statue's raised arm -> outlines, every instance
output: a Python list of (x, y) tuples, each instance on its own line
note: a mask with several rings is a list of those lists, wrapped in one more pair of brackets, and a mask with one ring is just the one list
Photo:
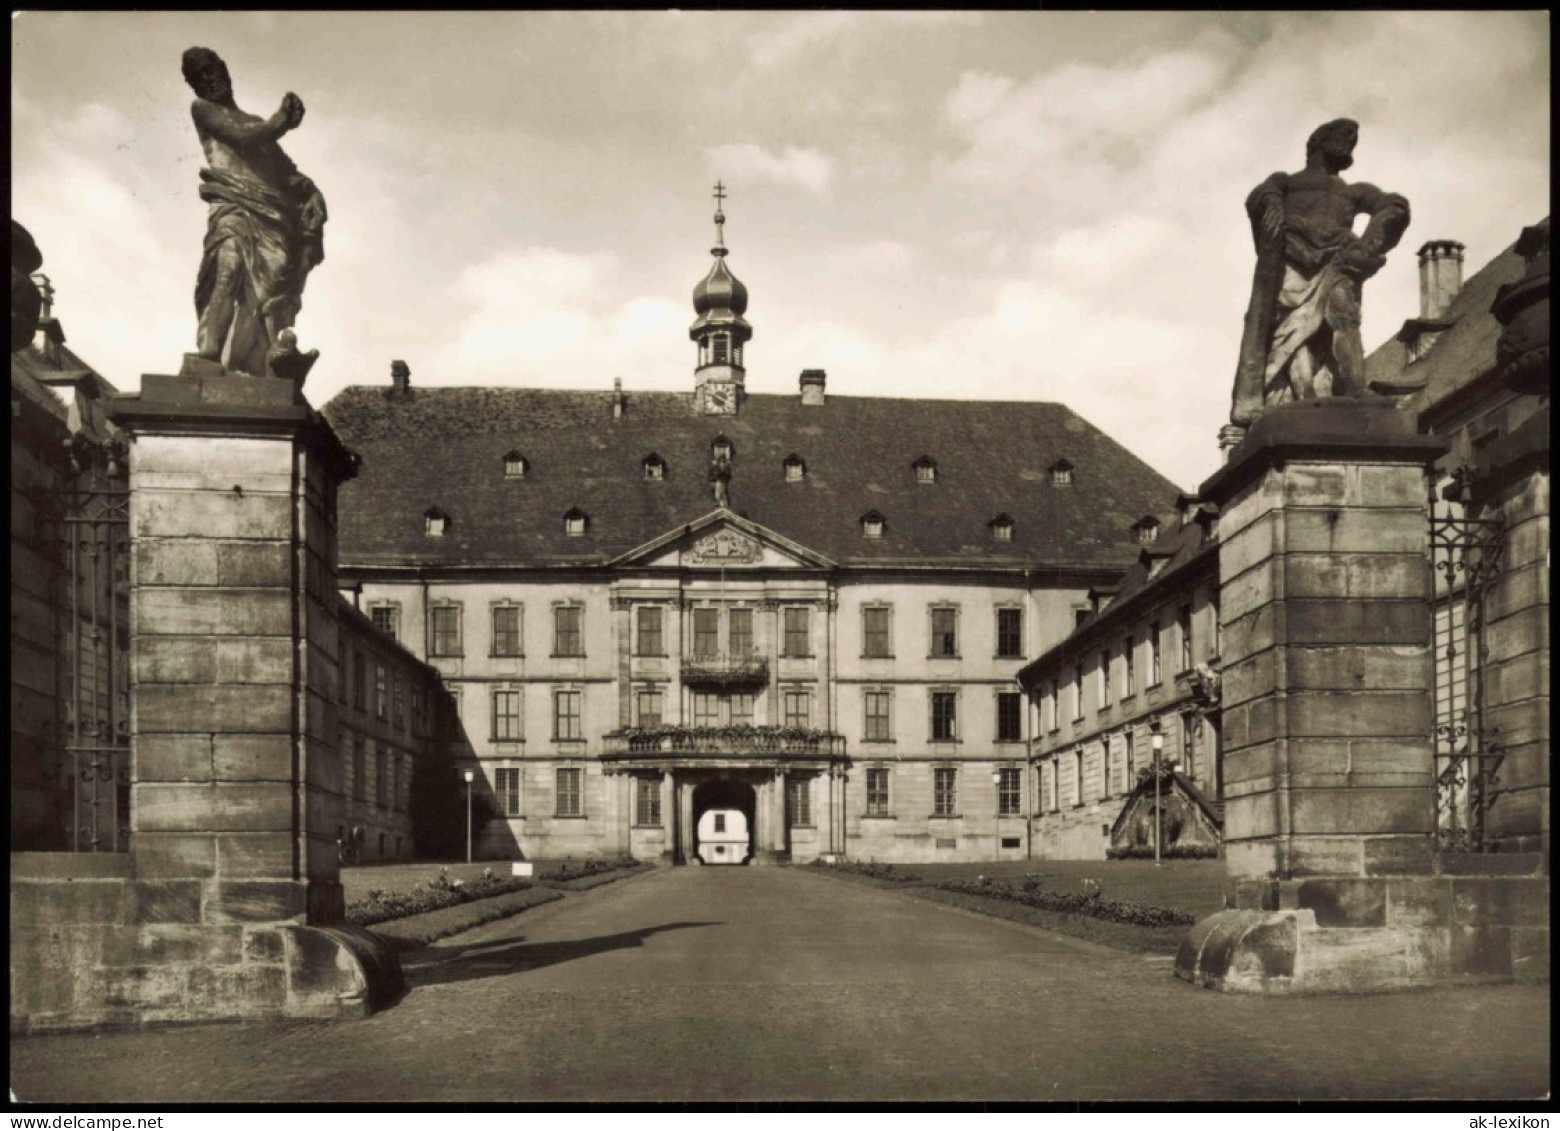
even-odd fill
[(237, 107), (226, 65), (214, 51), (196, 46), (183, 53), (183, 73), (196, 95), (191, 114), (206, 158), (199, 195), (209, 204), (208, 227), (194, 296), (198, 319), (197, 356), (233, 371), (259, 376), (275, 371), (276, 356), (296, 354), (292, 332), (307, 275), (323, 258), (324, 198), (311, 180), (300, 173), (277, 141), (302, 123), (305, 107), (298, 95), (288, 92), (275, 113), (264, 120)]
[[(1398, 244), (1411, 218), (1407, 199), (1364, 183), (1349, 185), (1338, 174), (1350, 166), (1358, 139), (1358, 123), (1342, 118), (1319, 127), (1308, 140), (1306, 168), (1296, 173), (1275, 173), (1255, 188), (1245, 201), (1258, 257), (1234, 387), (1231, 422), (1247, 428), (1269, 405), (1320, 396), (1364, 396), (1364, 347), (1360, 335), (1360, 286), (1384, 266), (1386, 254)], [(1352, 225), (1359, 214), (1371, 217), (1358, 237)]]

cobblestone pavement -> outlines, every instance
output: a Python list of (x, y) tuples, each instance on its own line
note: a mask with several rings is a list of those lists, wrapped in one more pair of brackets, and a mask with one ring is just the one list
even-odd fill
[(413, 989), (399, 1005), (377, 1016), (344, 1022), (224, 1025), (24, 1038), (11, 1043), (11, 1086), (24, 1102), (270, 1102), (913, 1099), (1045, 1100), (1323, 1098), (1528, 1098), (1549, 1091), (1549, 996), (1546, 987), (1485, 987), (1360, 997), (1261, 999), (1213, 994), (1176, 981), (1166, 960), (1129, 954), (794, 869), (660, 869), (467, 932), (406, 958)]

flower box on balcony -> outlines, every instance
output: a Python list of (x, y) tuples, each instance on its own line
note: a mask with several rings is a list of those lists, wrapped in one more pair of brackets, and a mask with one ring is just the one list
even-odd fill
[(762, 686), (768, 683), (768, 664), (763, 657), (752, 655), (689, 656), (682, 663), (681, 680), (684, 685), (710, 688), (718, 690)]

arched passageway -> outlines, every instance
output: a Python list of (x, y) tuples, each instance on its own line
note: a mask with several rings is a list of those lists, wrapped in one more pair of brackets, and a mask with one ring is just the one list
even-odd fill
[(756, 798), (753, 786), (733, 778), (722, 778), (701, 783), (693, 792), (693, 841), (691, 862), (710, 864), (740, 864), (750, 862), (755, 852)]

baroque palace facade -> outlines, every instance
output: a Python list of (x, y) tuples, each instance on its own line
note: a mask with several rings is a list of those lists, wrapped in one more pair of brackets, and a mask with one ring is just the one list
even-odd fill
[(509, 387), (413, 389), (406, 365), (395, 363), (390, 387), (349, 387), (322, 410), (362, 465), (340, 494), (340, 585), (376, 626), (440, 672), (456, 706), (455, 760), (496, 815), (479, 832), (478, 856), (619, 854), (693, 861), (704, 814), (741, 812), (750, 833), (745, 858), (761, 861), (842, 856), (893, 861), (1023, 858), (1031, 853), (1029, 818), (1038, 790), (1028, 744), (1036, 728), (1016, 675), (1073, 629), (1092, 589), (1120, 581), (1146, 529), (1172, 517), (1176, 487), (1063, 405), (832, 396), (822, 370), (803, 371), (795, 397), (746, 393), (747, 289), (729, 272), (719, 216), (713, 265), (694, 291), (696, 367), (690, 393), (578, 392)]

